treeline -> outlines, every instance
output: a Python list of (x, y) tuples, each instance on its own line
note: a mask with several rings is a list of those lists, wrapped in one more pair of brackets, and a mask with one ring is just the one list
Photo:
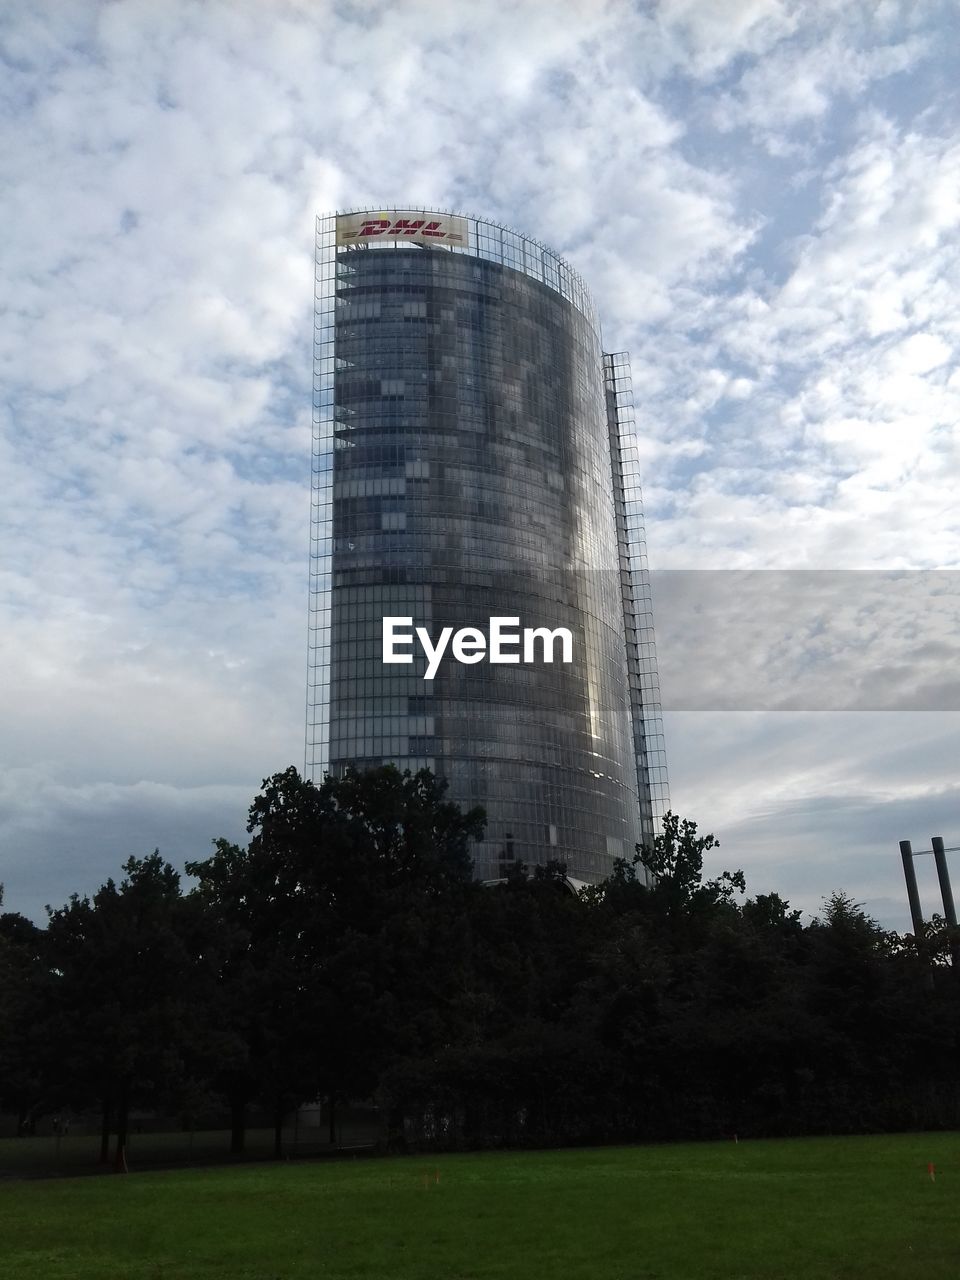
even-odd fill
[(810, 926), (776, 894), (747, 898), (741, 872), (703, 879), (703, 858), (716, 841), (669, 814), (660, 839), (600, 885), (572, 895), (559, 864), (527, 873), (514, 865), (504, 884), (487, 889), (471, 881), (471, 847), (484, 828), (482, 810), (461, 814), (434, 777), (386, 768), (314, 786), (291, 769), (266, 781), (250, 812), (248, 847), (217, 841), (212, 857), (185, 867), (195, 884), (185, 892), (178, 873), (157, 854), (130, 861), (90, 899), (74, 896), (40, 928), (15, 913), (0, 914), (0, 1107), (28, 1120), (66, 1108), (100, 1111), (103, 1159), (123, 1152), (132, 1107), (190, 1118), (219, 1109), (231, 1115), (232, 1151), (241, 1152), (248, 1111), (266, 1106), (274, 1117), (278, 1155), (284, 1119), (300, 1105), (321, 1098), (337, 1105), (374, 1098), (382, 1108), (384, 1144), (484, 1145), (856, 1131), (960, 1125), (957, 986), (944, 962), (949, 939), (929, 940), (922, 956), (910, 940), (883, 931), (843, 894), (835, 894)]

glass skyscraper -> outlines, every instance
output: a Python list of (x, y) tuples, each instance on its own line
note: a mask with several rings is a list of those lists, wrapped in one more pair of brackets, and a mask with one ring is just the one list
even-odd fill
[[(592, 883), (652, 834), (667, 802), (665, 761), (627, 356), (604, 353), (593, 303), (579, 276), (547, 247), (492, 222), (407, 208), (324, 216), (317, 220), (313, 483), (306, 768), (308, 777), (389, 763), (413, 770), (427, 766), (448, 780), (451, 800), (487, 809), (487, 833), (475, 856), (478, 878), (497, 879), (513, 859), (531, 866), (559, 859), (574, 879)], [(499, 663), (447, 654), (429, 680), (424, 652), (413, 642), (406, 665), (384, 662), (383, 618), (407, 618), (436, 640), (446, 628), (488, 631), (491, 617), (515, 618), (515, 628), (565, 629), (571, 637), (571, 661), (544, 661), (546, 644)]]

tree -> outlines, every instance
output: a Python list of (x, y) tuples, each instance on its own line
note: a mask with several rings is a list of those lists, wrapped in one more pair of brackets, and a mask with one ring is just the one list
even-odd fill
[(248, 1062), (245, 1078), (275, 1110), (275, 1150), (279, 1152), (283, 1113), (318, 1093), (330, 1099), (331, 1116), (338, 1100), (372, 1093), (388, 1060), (412, 1046), (421, 1047), (435, 1038), (445, 1004), (439, 988), (449, 984), (457, 932), (451, 928), (452, 911), (470, 886), (470, 844), (483, 833), (483, 811), (464, 813), (444, 799), (445, 785), (426, 770), (414, 775), (386, 767), (313, 784), (292, 768), (268, 778), (251, 806), (248, 829), (253, 834), (247, 851), (220, 842), (213, 858), (187, 867), (200, 880), (198, 893), (238, 941), (230, 963), (241, 973), (251, 1016), (242, 1022)]
[(49, 911), (46, 954), (50, 973), (50, 1032), (59, 1067), (55, 1086), (62, 1097), (86, 1101), (92, 1096), (99, 1099), (102, 1113), (101, 1159), (106, 1160), (112, 1121), (116, 1126), (116, 1167), (124, 1168), (130, 1108), (136, 1103), (170, 1104), (196, 1073), (203, 1051), (213, 994), (209, 981), (207, 929), (196, 904), (181, 896), (178, 873), (155, 852), (144, 859), (129, 858), (123, 867), (125, 877), (118, 886), (111, 878), (89, 899), (73, 895), (64, 908)]
[(720, 845), (713, 835), (697, 836), (697, 823), (668, 811), (663, 817), (660, 832), (655, 838), (652, 845), (638, 846), (634, 862), (643, 865), (651, 874), (654, 880), (652, 891), (654, 899), (669, 915), (694, 913), (732, 902), (735, 892), (745, 893), (746, 886), (742, 871), (724, 872), (716, 878), (703, 883), (703, 855)]
[[(43, 950), (44, 932), (19, 913), (1, 913), (0, 918), (0, 1108), (17, 1112), (18, 1132), (22, 1132), (43, 1103), (44, 1087), (41, 1065), (44, 1056), (41, 1026), (45, 1005)], [(0, 906), (3, 899), (3, 888), (0, 884)]]

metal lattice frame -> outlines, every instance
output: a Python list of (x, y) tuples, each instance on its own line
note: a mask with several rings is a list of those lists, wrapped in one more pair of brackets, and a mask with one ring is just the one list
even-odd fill
[(336, 249), (335, 240), (336, 216), (317, 217), (316, 232), (314, 313), (314, 345), (308, 643), (308, 670), (305, 743), (305, 777), (321, 780), (329, 764), (331, 599), (332, 569), (333, 423), (334, 419), (335, 325), (334, 321)]
[[(643, 840), (652, 839), (669, 804), (669, 797), (653, 621), (652, 597), (647, 561), (639, 467), (634, 434), (633, 399), (628, 354), (604, 355), (604, 371), (611, 416), (611, 448), (615, 465), (613, 478), (621, 543), (621, 576), (638, 786)], [(305, 746), (305, 777), (321, 779), (329, 764), (332, 543), (336, 271), (336, 213), (316, 218), (313, 409), (307, 696)], [(468, 246), (448, 246), (444, 251), (473, 255), (516, 269), (554, 289), (597, 326), (597, 313), (593, 299), (578, 273), (546, 246), (505, 226), (467, 215), (470, 233)], [(388, 243), (343, 249), (346, 253), (374, 251)], [(404, 204), (403, 208), (425, 213), (444, 212)]]
[(604, 354), (604, 372), (611, 431), (611, 454), (614, 461), (614, 488), (620, 544), (620, 572), (624, 611), (631, 708), (643, 842), (649, 841), (659, 832), (662, 816), (669, 808), (669, 791), (653, 618), (652, 593), (648, 566), (640, 471), (636, 440), (632, 382), (628, 352)]

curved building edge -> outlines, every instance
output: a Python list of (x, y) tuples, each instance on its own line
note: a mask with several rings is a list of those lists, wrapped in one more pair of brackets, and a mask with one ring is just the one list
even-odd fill
[[(334, 575), (333, 525), (337, 391), (336, 319), (338, 262), (347, 254), (411, 246), (478, 258), (519, 273), (551, 290), (577, 311), (595, 334), (602, 365), (597, 372), (606, 414), (612, 496), (616, 514), (616, 560), (623, 614), (623, 642), (628, 680), (632, 751), (639, 811), (638, 842), (649, 843), (669, 802), (657, 673), (649, 576), (647, 571), (628, 359), (624, 353), (603, 353), (595, 302), (578, 273), (551, 249), (536, 240), (490, 220), (413, 206), (388, 210), (360, 209), (319, 216), (316, 227), (312, 480), (305, 775), (318, 780), (330, 768), (332, 604)], [(338, 243), (338, 228), (348, 219), (355, 228), (368, 219), (389, 225), (354, 244)], [(629, 848), (613, 848), (602, 866), (571, 868), (571, 876), (586, 883), (601, 877), (615, 856), (630, 856)], [(461, 242), (424, 235), (447, 227), (467, 231)], [(485, 879), (497, 871), (487, 863)]]

